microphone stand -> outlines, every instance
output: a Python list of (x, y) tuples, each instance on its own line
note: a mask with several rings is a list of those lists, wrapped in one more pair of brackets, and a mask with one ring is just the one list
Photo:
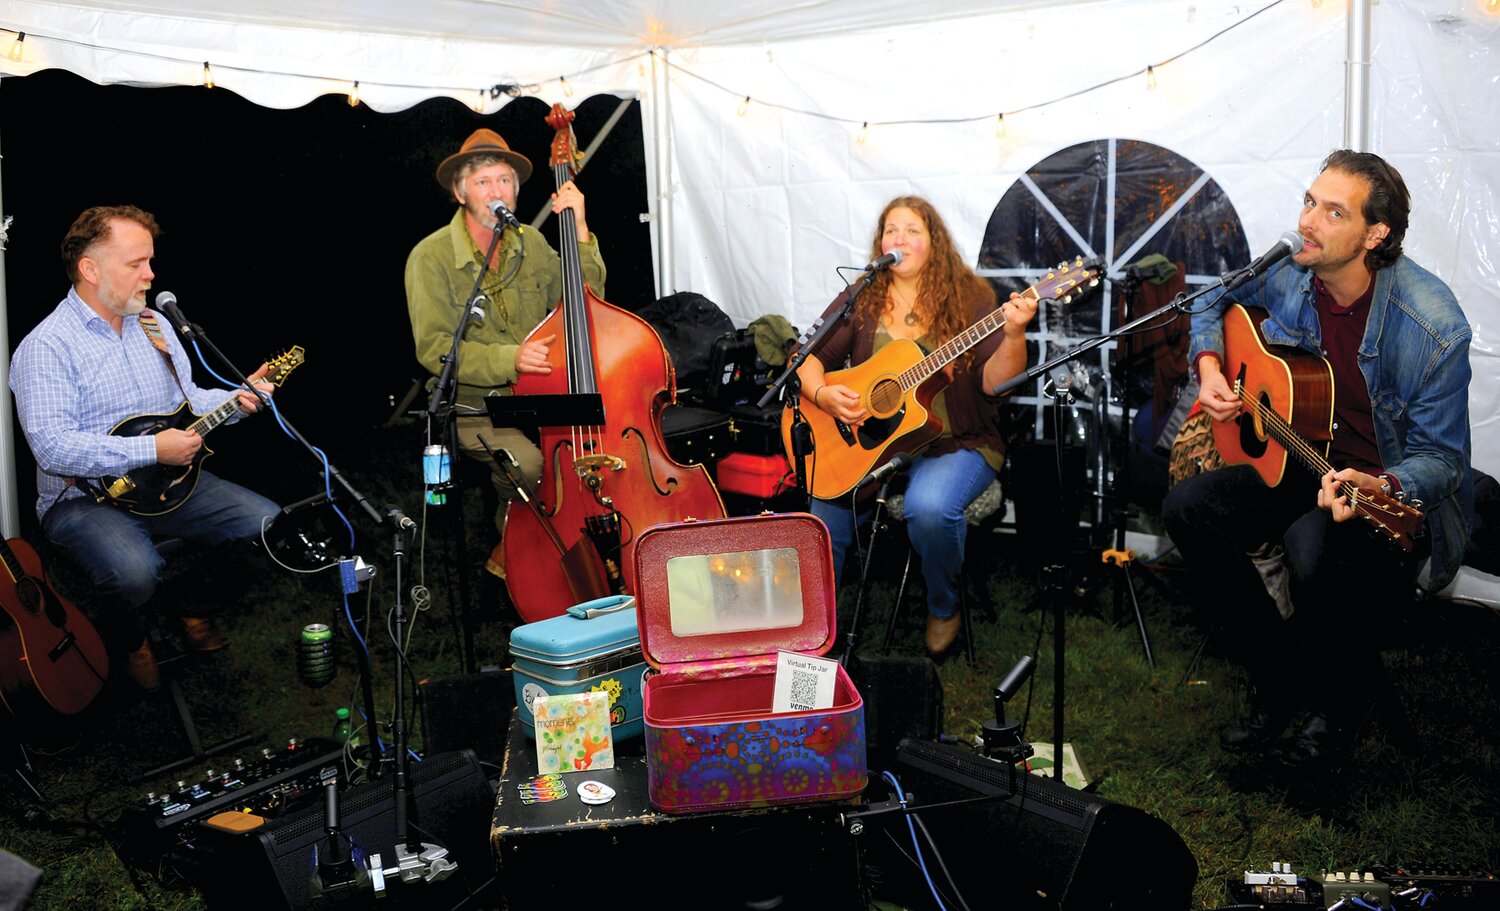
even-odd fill
[(809, 356), (814, 352), (834, 327), (850, 317), (859, 294), (872, 283), (877, 271), (871, 269), (851, 291), (840, 308), (826, 320), (818, 320), (805, 336), (805, 340), (789, 358), (786, 368), (770, 385), (757, 404), (757, 408), (764, 408), (780, 396), (782, 388), (790, 383), (792, 388), (788, 395), (788, 405), (793, 411), (793, 422), (791, 430), (793, 466), (799, 488), (810, 495), (810, 488), (806, 471), (807, 456), (814, 450), (811, 430), (800, 409), (800, 381), (796, 377), (796, 372)]
[[(1244, 281), (1233, 282), (1249, 269), (1234, 271), (1218, 281), (1190, 294), (1181, 293), (1168, 303), (1109, 332), (1095, 337), (1001, 383), (993, 394), (998, 397), (1087, 353), (1173, 310), (1181, 314), (1187, 312), (1186, 305), (1197, 298), (1221, 287), (1232, 287)], [(1069, 587), (1065, 583), (1066, 568), (1060, 563), (1043, 568), (1043, 587), (1053, 605), (1054, 617), (1054, 779), (1060, 782), (1062, 778), (1064, 738), (1065, 594)], [(1062, 487), (1062, 404), (1072, 400), (1070, 382), (1065, 371), (1056, 382), (1054, 429), (1058, 436), (1058, 451), (1059, 491)]]
[(442, 368), (432, 389), (425, 414), (430, 429), (434, 416), (439, 416), (443, 428), (441, 436), (452, 461), (449, 476), (451, 496), (461, 503), (452, 513), (455, 535), (454, 543), (460, 567), (458, 574), (460, 615), (463, 631), (462, 668), (466, 673), (474, 670), (475, 652), (473, 623), (469, 610), (469, 574), (461, 570), (462, 561), (467, 554), (467, 538), (464, 527), (456, 459), (460, 458), (456, 428), (457, 413), (452, 401), (456, 398), (457, 373), (460, 345), (472, 316), (483, 318), (479, 303), (485, 297), (480, 290), (484, 275), (503, 238), (505, 221), (497, 221), (489, 244), (453, 334), (449, 352), (442, 357)]
[(447, 859), (447, 848), (419, 841), (409, 818), (412, 795), (407, 782), (408, 760), (404, 705), (404, 683), (408, 668), (402, 643), (405, 624), (401, 572), (405, 550), (402, 530), (398, 519), (393, 519), (393, 558), (395, 569), (395, 594), (392, 638), (396, 657), (393, 732), (393, 768), (394, 831), (399, 840), (393, 849), (396, 863), (391, 869), (382, 867), (379, 853), (370, 856), (369, 870), (376, 897), (384, 896), (387, 877), (398, 876), (402, 882), (437, 882), (445, 879), (457, 869), (457, 863)]
[[(858, 628), (863, 609), (870, 569), (875, 548), (875, 539), (881, 528), (881, 512), (888, 499), (888, 489), (900, 472), (892, 472), (882, 483), (878, 491), (872, 516), (871, 529), (861, 569), (861, 577), (848, 629), (846, 633), (845, 649), (840, 661), (847, 669), (854, 654), (858, 640)], [(893, 617), (899, 610), (900, 606), (899, 601), (893, 608)], [(890, 640), (887, 636), (887, 647)]]

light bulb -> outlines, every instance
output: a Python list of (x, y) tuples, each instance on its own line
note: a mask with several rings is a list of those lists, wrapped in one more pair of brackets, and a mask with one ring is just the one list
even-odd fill
[(863, 122), (857, 136), (857, 142), (860, 144), (865, 144), (868, 136), (869, 128), (868, 122)]
[(26, 37), (25, 32), (17, 32), (16, 38), (12, 46), (9, 54), (11, 61), (17, 63), (21, 62), (23, 58), (24, 42)]
[(207, 60), (203, 64), (203, 84), (205, 88), (212, 89), (215, 85), (210, 64)]
[(1157, 87), (1157, 82), (1154, 70), (1154, 66), (1148, 65), (1146, 72), (1147, 90), (1155, 90)]
[(348, 95), (348, 104), (352, 107), (356, 107), (360, 104), (359, 93), (359, 81), (354, 81), (351, 89)]
[(572, 97), (574, 93), (571, 85), (565, 77), (559, 77), (562, 91), (563, 91), (565, 97)]
[(1003, 138), (1006, 132), (1005, 115), (1001, 113), (997, 115), (995, 131), (996, 138)]
[(750, 96), (746, 96), (739, 105), (737, 111), (738, 115), (742, 117), (746, 115), (751, 102)]

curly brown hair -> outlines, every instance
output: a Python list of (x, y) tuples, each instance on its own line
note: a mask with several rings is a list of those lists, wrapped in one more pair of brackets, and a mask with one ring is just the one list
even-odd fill
[(1363, 179), (1370, 189), (1361, 212), (1368, 226), (1383, 222), (1389, 228), (1388, 233), (1376, 247), (1365, 253), (1365, 266), (1373, 273), (1393, 263), (1401, 256), (1404, 236), (1408, 227), (1410, 210), (1410, 194), (1399, 172), (1376, 154), (1345, 149), (1332, 152), (1324, 161), (1320, 171), (1330, 169)]
[[(994, 306), (995, 290), (964, 263), (944, 222), (931, 203), (918, 196), (908, 195), (894, 198), (884, 208), (877, 222), (871, 245), (870, 260), (882, 256), (882, 236), (887, 218), (894, 209), (906, 208), (916, 213), (926, 225), (930, 241), (929, 257), (919, 278), (917, 299), (914, 305), (914, 311), (928, 323), (929, 335), (944, 343), (970, 325), (970, 315), (964, 304), (972, 297), (978, 295)], [(890, 304), (889, 295), (892, 278), (888, 269), (877, 273), (869, 288), (861, 295), (855, 310), (857, 322), (876, 321)]]
[(61, 250), (69, 281), (75, 284), (79, 282), (78, 264), (93, 244), (108, 240), (111, 233), (113, 219), (122, 219), (135, 222), (147, 230), (153, 239), (160, 235), (160, 228), (153, 215), (135, 206), (123, 205), (119, 206), (100, 206), (87, 209), (77, 217), (62, 241)]

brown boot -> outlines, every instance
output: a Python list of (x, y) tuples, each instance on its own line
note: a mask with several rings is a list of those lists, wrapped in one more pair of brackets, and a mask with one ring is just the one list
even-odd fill
[(941, 618), (928, 614), (927, 621), (925, 639), (926, 648), (931, 655), (936, 656), (945, 653), (953, 644), (957, 637), (962, 625), (962, 614), (956, 611), (951, 617)]
[(160, 687), (160, 671), (154, 654), (148, 641), (143, 640), (140, 646), (128, 654), (126, 660), (126, 671), (131, 680), (142, 689), (148, 692), (157, 691)]
[(183, 616), (180, 620), (189, 649), (198, 652), (210, 652), (220, 650), (226, 647), (227, 641), (207, 618)]

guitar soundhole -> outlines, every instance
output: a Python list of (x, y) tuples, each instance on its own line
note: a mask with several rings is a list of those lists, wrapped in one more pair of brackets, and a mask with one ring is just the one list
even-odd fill
[(884, 379), (876, 382), (872, 387), (869, 398), (871, 415), (881, 418), (888, 418), (903, 405), (903, 395), (899, 383), (893, 379)]
[[(1254, 416), (1247, 412), (1242, 412), (1237, 420), (1240, 430), (1240, 446), (1244, 454), (1251, 459), (1258, 459), (1265, 455), (1268, 447), (1268, 441), (1263, 434), (1263, 430), (1258, 424)], [(1268, 397), (1261, 395), (1261, 403), (1265, 408), (1269, 408), (1271, 403)]]

